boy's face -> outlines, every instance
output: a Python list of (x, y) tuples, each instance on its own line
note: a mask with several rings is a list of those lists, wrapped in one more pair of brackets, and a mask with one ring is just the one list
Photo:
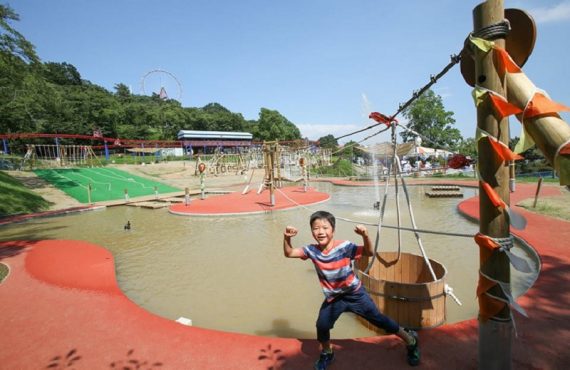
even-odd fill
[(311, 226), (313, 238), (316, 240), (319, 246), (324, 247), (328, 246), (330, 242), (332, 242), (333, 238), (334, 230), (332, 226), (327, 219), (316, 219)]

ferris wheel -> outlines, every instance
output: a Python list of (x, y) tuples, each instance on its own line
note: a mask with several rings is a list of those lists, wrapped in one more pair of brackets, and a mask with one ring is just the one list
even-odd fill
[(162, 100), (171, 99), (175, 99), (179, 101), (181, 100), (182, 92), (182, 85), (173, 74), (165, 70), (159, 69), (148, 71), (141, 79), (141, 91), (143, 95), (148, 95), (157, 94)]

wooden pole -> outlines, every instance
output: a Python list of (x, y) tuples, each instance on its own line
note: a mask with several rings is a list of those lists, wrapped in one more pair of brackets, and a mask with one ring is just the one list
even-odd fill
[(274, 159), (275, 167), (277, 170), (276, 182), (275, 186), (279, 188), (283, 187), (282, 186), (281, 175), (280, 167), (281, 169), (281, 149), (279, 145), (279, 142), (277, 141), (274, 147)]
[[(478, 367), (482, 370), (511, 370), (511, 346), (513, 329), (509, 306), (487, 321), (479, 320), (479, 326)], [(509, 202), (509, 174), (508, 165), (495, 155), (488, 140), (479, 140), (478, 144), (480, 180), (489, 184), (508, 205)], [(480, 182), (479, 196), (480, 200), (480, 232), (491, 237), (502, 238), (509, 236), (509, 223), (506, 210), (499, 210), (494, 206), (484, 190)], [(505, 82), (501, 80), (494, 66), (493, 53), (484, 53), (479, 50), (475, 50), (475, 69), (476, 83), (480, 86), (496, 92), (504, 96)], [(503, 119), (498, 122), (489, 98), (477, 107), (477, 121), (478, 127), (488, 132), (502, 142), (508, 144), (509, 138), (508, 119)], [(504, 19), (504, 9), (503, 0), (488, 0), (473, 9), (474, 32), (500, 22)], [(509, 260), (505, 253), (495, 253), (484, 263), (480, 261), (481, 272), (494, 279), (506, 283), (510, 283), (510, 269)], [(505, 297), (499, 286), (489, 289), (489, 293), (495, 296)], [(505, 39), (495, 39), (495, 44), (500, 47), (505, 48)]]
[(533, 208), (537, 208), (536, 207), (537, 202), (541, 187), (543, 179), (542, 177), (539, 177), (538, 181), (537, 188), (535, 195), (533, 204)]
[[(562, 147), (570, 145), (570, 126), (556, 113), (538, 116), (524, 119), (524, 127), (535, 143), (537, 147), (555, 169), (559, 176), (561, 185), (570, 185), (570, 154), (563, 155), (559, 154)], [(528, 102), (537, 90), (536, 86), (531, 82), (525, 74), (521, 73), (507, 73), (506, 79), (507, 85), (507, 93), (509, 101), (518, 107), (524, 110)]]
[(274, 195), (275, 187), (275, 181), (274, 166), (275, 154), (274, 147), (270, 146), (268, 155), (269, 175), (269, 182), (270, 198), (270, 202), (271, 206), (275, 206), (275, 193)]

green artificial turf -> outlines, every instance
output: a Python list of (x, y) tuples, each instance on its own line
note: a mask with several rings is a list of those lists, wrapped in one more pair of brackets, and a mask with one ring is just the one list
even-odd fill
[(47, 181), (70, 196), (82, 203), (89, 203), (89, 187), (91, 195), (91, 202), (96, 202), (125, 199), (125, 188), (130, 198), (151, 195), (155, 194), (155, 190), (160, 194), (176, 192), (181, 190), (165, 184), (134, 175), (114, 168), (76, 168), (74, 169), (43, 169), (34, 171), (38, 176)]

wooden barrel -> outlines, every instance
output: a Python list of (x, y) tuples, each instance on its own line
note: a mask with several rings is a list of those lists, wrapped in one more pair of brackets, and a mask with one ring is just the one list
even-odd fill
[[(438, 280), (434, 281), (423, 257), (402, 252), (398, 261), (398, 252), (380, 252), (368, 274), (358, 271), (358, 275), (371, 297), (382, 313), (392, 318), (404, 327), (414, 329), (430, 328), (438, 326), (444, 323), (446, 318), (446, 305), (445, 284), (446, 270), (444, 266), (430, 258), (431, 265)], [(362, 258), (358, 265), (360, 270), (364, 270), (367, 264), (367, 258)], [(373, 326), (362, 320), (369, 327), (375, 329)]]

